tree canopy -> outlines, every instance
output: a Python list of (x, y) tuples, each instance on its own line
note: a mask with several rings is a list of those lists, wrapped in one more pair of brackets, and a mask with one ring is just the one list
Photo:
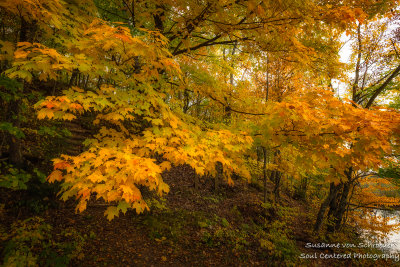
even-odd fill
[[(78, 199), (77, 211), (83, 211), (92, 195), (111, 204), (104, 213), (110, 220), (131, 208), (140, 213), (149, 208), (145, 198), (153, 194), (161, 196), (169, 191), (169, 186), (163, 181), (162, 174), (173, 166), (189, 164), (197, 174), (232, 184), (238, 177), (251, 180), (252, 170), (248, 160), (256, 160), (258, 148), (263, 148), (264, 180), (269, 176), (276, 186), (276, 198), (283, 180), (308, 178), (320, 181), (330, 189), (320, 208), (315, 229), (319, 230), (328, 206), (335, 219), (335, 231), (341, 227), (346, 207), (354, 203), (352, 196), (355, 185), (360, 191), (356, 200), (359, 206), (367, 205), (366, 197), (375, 192), (362, 189), (359, 182), (378, 177), (378, 170), (399, 163), (397, 158), (400, 128), (400, 116), (397, 110), (377, 103), (380, 95), (397, 93), (399, 68), (398, 33), (387, 33), (389, 23), (395, 24), (398, 18), (397, 1), (255, 1), (251, 0), (189, 1), (172, 0), (154, 1), (123, 0), (103, 1), (20, 0), (1, 2), (0, 80), (2, 111), (0, 128), (7, 137), (10, 164), (23, 168), (31, 139), (39, 140), (41, 127), (60, 127), (66, 121), (86, 126), (89, 132), (83, 143), (83, 149), (75, 153), (53, 152), (53, 169), (47, 178), (49, 182), (61, 182), (61, 198), (66, 200), (72, 197)], [(354, 68), (355, 77), (347, 80), (350, 90), (349, 99), (338, 99), (333, 92), (332, 79), (346, 80), (346, 70)], [(347, 65), (338, 60), (344, 32), (354, 37), (353, 63)], [(375, 205), (398, 204), (394, 199), (380, 199)]]

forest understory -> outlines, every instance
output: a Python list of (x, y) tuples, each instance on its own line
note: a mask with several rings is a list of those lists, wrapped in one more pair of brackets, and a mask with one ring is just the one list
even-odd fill
[[(89, 202), (88, 207), (81, 215), (75, 212), (76, 203), (72, 200), (65, 202), (57, 200), (55, 195), (41, 199), (36, 192), (2, 190), (0, 194), (1, 207), (0, 232), (2, 257), (6, 260), (10, 257), (21, 257), (14, 262), (33, 262), (41, 266), (291, 266), (375, 266), (379, 265), (392, 266), (400, 265), (393, 259), (389, 260), (359, 259), (328, 259), (320, 257), (320, 253), (328, 255), (354, 253), (367, 254), (381, 254), (382, 250), (361, 248), (307, 248), (307, 243), (316, 244), (357, 244), (365, 242), (359, 235), (358, 229), (348, 227), (343, 233), (324, 236), (313, 233), (316, 204), (296, 195), (295, 188), (288, 185), (282, 187), (283, 191), (276, 203), (273, 199), (273, 182), (267, 182), (268, 203), (263, 202), (263, 179), (255, 179), (251, 182), (236, 180), (233, 186), (222, 184), (216, 192), (215, 185), (212, 179), (200, 179), (197, 190), (194, 185), (194, 170), (187, 165), (172, 168), (163, 174), (165, 180), (171, 187), (171, 191), (165, 198), (152, 200), (151, 211), (139, 215), (131, 210), (109, 222), (104, 215), (104, 208), (108, 205), (93, 198)], [(316, 259), (302, 259), (302, 254), (317, 255)], [(21, 254), (14, 254), (16, 246)]]
[(394, 0), (107, 0), (0, 0), (0, 264), (7, 266), (382, 266), (400, 265), (399, 250), (380, 250), (400, 229), (400, 151), (400, 0)]

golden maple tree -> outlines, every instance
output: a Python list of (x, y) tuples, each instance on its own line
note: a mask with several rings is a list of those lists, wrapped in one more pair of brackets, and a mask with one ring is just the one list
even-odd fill
[[(334, 96), (328, 87), (331, 79), (341, 75), (337, 51), (340, 46), (340, 35), (344, 30), (355, 29), (368, 18), (393, 6), (396, 1), (387, 1), (377, 11), (369, 0), (356, 4), (351, 1), (335, 4), (328, 1), (210, 1), (202, 3), (187, 1), (113, 1), (112, 10), (106, 1), (68, 1), (23, 0), (1, 2), (0, 6), (5, 15), (4, 23), (11, 31), (4, 34), (0, 44), (2, 74), (22, 85), (22, 93), (33, 88), (43, 96), (34, 106), (38, 119), (78, 121), (84, 118), (91, 123), (91, 137), (84, 142), (85, 150), (78, 155), (61, 154), (54, 160), (54, 168), (47, 181), (62, 181), (62, 199), (74, 197), (79, 200), (76, 210), (83, 211), (92, 195), (112, 204), (105, 212), (109, 220), (132, 207), (139, 213), (149, 208), (140, 190), (145, 187), (161, 196), (170, 190), (161, 174), (175, 165), (188, 164), (199, 174), (217, 177), (220, 173), (230, 185), (233, 173), (249, 180), (251, 174), (244, 164), (244, 158), (253, 156), (250, 151), (254, 143), (263, 147), (272, 160), (265, 162), (264, 174), (274, 173), (283, 179), (322, 175), (326, 183), (343, 192), (350, 189), (349, 181), (384, 164), (384, 158), (394, 150), (399, 130), (399, 117), (396, 111), (379, 108), (368, 110), (357, 107), (357, 101), (341, 101)], [(10, 152), (12, 164), (22, 164), (20, 139), (10, 138)], [(22, 96), (10, 101), (8, 112), (13, 115), (12, 107), (21, 107)], [(337, 195), (329, 195), (320, 210), (322, 218), (326, 209)], [(343, 211), (336, 215), (338, 226), (342, 223)], [(18, 129), (20, 121), (13, 119), (10, 123)], [(36, 84), (46, 85), (45, 90)]]

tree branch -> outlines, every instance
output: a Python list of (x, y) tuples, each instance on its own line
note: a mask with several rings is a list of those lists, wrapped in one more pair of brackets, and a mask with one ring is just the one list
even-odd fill
[(372, 107), (371, 106), (376, 98), (387, 86), (399, 73), (400, 71), (400, 64), (393, 72), (380, 87), (376, 90), (375, 91), (371, 98), (369, 100), (365, 107), (366, 108)]

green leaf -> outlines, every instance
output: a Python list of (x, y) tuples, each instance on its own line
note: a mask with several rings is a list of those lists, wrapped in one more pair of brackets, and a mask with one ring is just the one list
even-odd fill
[(46, 181), (46, 175), (40, 171), (36, 168), (33, 170), (36, 175), (41, 183), (45, 183)]
[(4, 76), (0, 76), (0, 89), (4, 87), (5, 90), (0, 90), (0, 98), (8, 102), (9, 101), (17, 99), (21, 97), (22, 95), (22, 89), (23, 87), (21, 83), (14, 79), (10, 79), (9, 77)]
[(118, 207), (112, 206), (110, 207), (108, 207), (104, 214), (105, 215), (106, 215), (108, 220), (111, 221), (116, 215), (118, 218), (119, 214), (119, 211)]
[(121, 210), (124, 214), (126, 213), (127, 209), (131, 207), (130, 204), (125, 201), (120, 201), (118, 204), (117, 208), (119, 209), (117, 210)]
[(6, 131), (10, 134), (14, 136), (19, 139), (21, 138), (25, 138), (25, 136), (21, 129), (17, 127), (13, 126), (13, 124), (9, 122), (0, 122), (0, 130)]

